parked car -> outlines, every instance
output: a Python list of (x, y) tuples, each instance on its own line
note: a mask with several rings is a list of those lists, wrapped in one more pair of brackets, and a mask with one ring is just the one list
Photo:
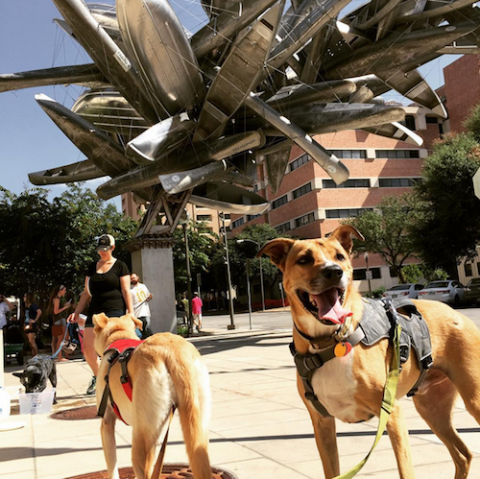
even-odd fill
[(480, 278), (472, 278), (466, 286), (465, 295), (466, 302), (473, 304), (477, 303), (480, 299)]
[(423, 290), (419, 292), (418, 299), (426, 299), (440, 301), (454, 306), (458, 306), (467, 302), (465, 295), (467, 289), (462, 284), (455, 280), (437, 280), (427, 284)]
[(392, 298), (390, 299), (409, 297), (407, 298), (417, 299), (418, 297), (419, 291), (423, 289), (424, 285), (416, 283), (409, 283), (405, 284), (399, 284), (394, 286), (385, 292), (383, 295), (385, 297)]

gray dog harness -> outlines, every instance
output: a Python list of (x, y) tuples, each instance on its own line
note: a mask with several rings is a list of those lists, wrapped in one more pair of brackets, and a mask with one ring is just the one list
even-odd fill
[[(409, 299), (397, 300), (364, 300), (364, 308), (361, 321), (354, 333), (343, 340), (353, 347), (360, 342), (366, 346), (371, 346), (385, 338), (392, 340), (392, 334), (398, 323), (402, 329), (400, 339), (400, 364), (405, 363), (409, 359), (411, 347), (414, 348), (419, 363), (420, 375), (417, 381), (407, 395), (409, 397), (414, 395), (424, 378), (426, 373), (433, 363), (430, 334), (426, 323), (414, 304)], [(335, 350), (338, 344), (325, 348), (314, 354), (309, 353), (304, 355), (298, 353), (292, 341), (290, 348), (299, 375), (303, 383), (305, 391), (305, 396), (317, 410), (321, 414), (325, 416), (331, 416), (318, 399), (312, 387), (312, 379), (315, 371), (323, 366), (328, 361), (336, 357)], [(315, 340), (297, 329), (298, 333), (311, 342)], [(403, 314), (398, 313), (397, 309), (401, 309)]]

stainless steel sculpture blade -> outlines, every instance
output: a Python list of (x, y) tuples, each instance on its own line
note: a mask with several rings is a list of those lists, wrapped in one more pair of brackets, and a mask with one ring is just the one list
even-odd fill
[(458, 10), (467, 6), (473, 5), (477, 1), (473, 0), (453, 0), (449, 2), (428, 1), (423, 11), (415, 13), (399, 15), (396, 19), (396, 23), (411, 23), (431, 18), (444, 16), (455, 10)]
[(105, 176), (105, 173), (96, 166), (90, 158), (82, 161), (55, 168), (32, 173), (28, 175), (30, 182), (35, 185), (41, 186), (55, 184), (61, 184), (80, 181), (85, 181)]
[(391, 123), (369, 128), (361, 128), (370, 133), (390, 138), (412, 144), (416, 146), (422, 146), (424, 140), (418, 135), (400, 123), (396, 122)]
[(327, 103), (342, 99), (352, 94), (356, 91), (356, 87), (354, 83), (350, 81), (338, 80), (340, 81), (334, 81), (311, 84), (298, 84), (287, 86), (282, 88), (273, 96), (267, 100), (267, 103), (278, 111), (282, 111), (302, 105), (314, 103)]
[(158, 123), (147, 130), (128, 143), (126, 152), (136, 163), (147, 163), (157, 160), (186, 141), (190, 137), (193, 132), (196, 125), (188, 116), (185, 112), (181, 114), (171, 117)]
[(262, 146), (266, 140), (262, 132), (245, 132), (208, 143), (204, 143), (186, 148), (183, 152), (175, 151), (163, 157), (159, 161), (155, 161), (126, 170), (100, 186), (97, 190), (97, 194), (105, 200), (129, 191), (135, 187), (146, 188), (160, 183), (159, 176), (172, 173), (190, 170), (203, 166), (213, 160), (221, 160), (237, 154), (242, 151)]
[(182, 27), (167, 0), (116, 0), (117, 16), (122, 36), (130, 58), (134, 62), (141, 74), (145, 87), (148, 91), (150, 101), (156, 103), (162, 109), (157, 112), (162, 119), (185, 110), (192, 110), (203, 101), (205, 94), (205, 89), (197, 61)]
[[(366, 103), (357, 104), (339, 103), (331, 103), (327, 104), (313, 104), (291, 108), (288, 119), (294, 124), (306, 132), (310, 135), (331, 132), (363, 128), (375, 126), (396, 121), (403, 121), (405, 117), (405, 111), (402, 107), (389, 105), (382, 105)], [(278, 127), (272, 123), (272, 127), (265, 127), (264, 131), (266, 135), (271, 136), (279, 135), (275, 131)]]
[(119, 92), (115, 91), (111, 88), (98, 90), (89, 90), (79, 96), (72, 107), (72, 111), (94, 125), (101, 130), (116, 134), (120, 134), (128, 141), (148, 129), (149, 125), (145, 120), (127, 101)]
[(269, 207), (270, 203), (260, 196), (252, 192), (228, 183), (216, 181), (211, 181), (194, 188), (190, 202), (198, 206), (202, 206), (216, 210), (239, 214), (261, 214)]
[(278, 130), (291, 139), (317, 162), (337, 184), (342, 183), (348, 179), (349, 173), (348, 168), (334, 156), (329, 153), (303, 130), (294, 124), (287, 118), (280, 115), (272, 108), (251, 93), (246, 99), (247, 106), (253, 110)]
[(210, 138), (214, 139), (220, 137), (223, 133), (228, 121), (243, 103), (244, 99), (255, 86), (259, 73), (269, 54), (282, 13), (285, 0), (280, 0), (260, 17), (247, 32), (240, 36), (232, 47), (231, 51), (211, 85), (199, 116), (198, 124), (195, 134), (194, 140), (199, 141)]
[(302, 8), (308, 9), (309, 13), (298, 25), (289, 32), (288, 36), (283, 39), (275, 48), (270, 55), (268, 62), (269, 66), (273, 69), (280, 67), (288, 58), (303, 47), (308, 40), (314, 35), (329, 21), (336, 18), (342, 9), (349, 4), (351, 0), (313, 0), (315, 1), (304, 2), (299, 10), (300, 16)]
[(106, 174), (110, 176), (115, 176), (122, 173), (135, 166), (135, 163), (126, 157), (123, 149), (108, 136), (96, 127), (68, 109), (45, 95), (40, 94), (35, 96), (37, 102), (47, 114), (71, 141), (101, 170)]
[(192, 36), (191, 41), (191, 46), (198, 59), (202, 58), (210, 52), (231, 40), (235, 35), (246, 27), (276, 2), (278, 0), (245, 0), (242, 4), (242, 9), (238, 13), (234, 15), (229, 11), (221, 13), (213, 18), (211, 22), (205, 26)]
[(170, 174), (160, 175), (159, 178), (161, 184), (167, 193), (172, 194), (176, 194), (193, 188), (216, 178), (227, 169), (227, 164), (225, 160), (220, 160), (195, 169), (183, 172), (177, 172)]
[(107, 81), (105, 77), (95, 64), (83, 64), (85, 65), (70, 66), (50, 68), (9, 74), (4, 74), (0, 75), (0, 92), (10, 91), (34, 87), (67, 84), (96, 85), (104, 84)]
[(146, 120), (153, 124), (158, 121), (158, 117), (148, 98), (144, 95), (144, 90), (139, 75), (134, 69), (130, 61), (118, 46), (93, 17), (85, 4), (82, 0), (52, 0), (55, 4), (74, 33), (77, 39), (94, 61), (98, 67), (109, 81)]
[(447, 118), (447, 112), (436, 92), (432, 89), (417, 70), (413, 70), (406, 72), (396, 68), (395, 70), (380, 72), (376, 75), (389, 86), (411, 100), (424, 106), (443, 118)]
[(269, 183), (270, 188), (274, 194), (277, 193), (280, 188), (281, 184), (286, 173), (286, 170), (290, 156), (292, 145), (290, 141), (286, 140), (280, 144), (281, 148), (279, 148), (266, 155), (265, 159)]

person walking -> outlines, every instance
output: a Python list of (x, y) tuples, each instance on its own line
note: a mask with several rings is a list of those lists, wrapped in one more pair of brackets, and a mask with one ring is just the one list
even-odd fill
[(38, 355), (38, 349), (36, 343), (36, 337), (40, 316), (41, 318), (42, 310), (38, 306), (35, 301), (35, 296), (31, 293), (27, 293), (24, 295), (25, 311), (25, 332), (27, 336), (32, 353), (32, 357)]
[(80, 314), (85, 308), (89, 304), (84, 333), (83, 344), (85, 358), (93, 373), (92, 379), (87, 389), (87, 394), (94, 394), (96, 387), (96, 378), (98, 370), (98, 357), (94, 348), (93, 315), (103, 313), (109, 317), (119, 317), (129, 313), (133, 314), (132, 297), (130, 291), (130, 273), (127, 265), (113, 256), (113, 252), (115, 248), (115, 238), (108, 234), (103, 234), (98, 238), (97, 251), (100, 257), (99, 261), (92, 263), (87, 270), (85, 278), (85, 288), (73, 313), (69, 316), (68, 321), (78, 322)]
[(132, 273), (130, 278), (132, 301), (135, 317), (143, 322), (143, 326), (141, 334), (141, 339), (145, 339), (153, 334), (150, 328), (151, 314), (148, 302), (154, 297), (145, 285), (139, 281), (139, 277), (136, 273)]
[(3, 294), (0, 294), (0, 329), (4, 328), (7, 324), (6, 313), (12, 310), (13, 306)]
[[(52, 340), (51, 344), (52, 350), (52, 354), (55, 354), (60, 347), (65, 335), (66, 321), (68, 311), (72, 305), (72, 301), (67, 301), (65, 297), (67, 290), (64, 285), (56, 285), (51, 293), (47, 310), (47, 314), (52, 317), (52, 327), (51, 331), (52, 335)], [(62, 350), (60, 349), (57, 357), (57, 361), (69, 361), (62, 357)]]
[(198, 333), (202, 328), (202, 318), (201, 320), (203, 302), (202, 301), (197, 292), (195, 292), (192, 301), (192, 309), (193, 321)]

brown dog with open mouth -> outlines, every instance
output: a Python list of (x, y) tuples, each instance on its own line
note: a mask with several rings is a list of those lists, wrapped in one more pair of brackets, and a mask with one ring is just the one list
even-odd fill
[[(338, 227), (329, 238), (310, 240), (276, 239), (268, 242), (257, 255), (265, 254), (283, 273), (283, 284), (290, 303), (294, 323), (293, 336), (295, 351), (301, 355), (313, 354), (346, 340), (353, 334), (362, 318), (365, 303), (353, 285), (353, 270), (349, 257), (353, 246), (352, 235), (361, 240), (363, 236), (353, 228), (347, 225)], [(426, 373), (413, 399), (416, 409), (432, 430), (446, 445), (454, 461), (456, 469), (455, 479), (467, 479), (472, 456), (453, 426), (451, 412), (459, 392), (468, 410), (480, 424), (480, 332), (470, 319), (442, 303), (434, 301), (413, 301), (427, 324), (430, 332), (433, 365)], [(313, 394), (306, 398), (304, 383), (297, 372), (298, 391), (311, 416), (317, 445), (327, 479), (341, 474), (336, 439), (335, 418), (352, 424), (379, 415), (383, 393), (392, 355), (392, 346), (388, 339), (382, 339), (369, 348), (360, 342), (343, 356), (334, 358), (315, 371), (311, 379)], [(386, 426), (396, 457), (400, 478), (414, 479), (407, 429), (400, 406), (396, 403)], [(411, 355), (402, 366), (397, 389), (397, 399), (407, 394), (416, 384), (421, 372), (413, 347)], [(324, 415), (315, 407), (312, 400), (323, 405)]]
[(155, 334), (139, 344), (131, 355), (126, 367), (131, 386), (131, 401), (120, 380), (123, 375), (121, 358), (112, 366), (109, 373), (109, 359), (115, 350), (106, 349), (122, 340), (138, 340), (134, 328), (142, 328), (142, 322), (131, 315), (126, 315), (119, 318), (109, 318), (103, 314), (93, 316), (96, 352), (102, 357), (96, 389), (97, 407), (100, 411), (106, 385), (105, 379), (107, 375), (111, 398), (107, 393), (101, 431), (103, 447), (110, 479), (119, 479), (116, 456), (115, 431), (116, 414), (111, 403), (117, 407), (120, 417), (133, 428), (132, 441), (132, 464), (137, 479), (159, 478), (161, 466), (154, 467), (157, 440), (164, 437), (167, 431), (172, 406), (178, 410), (188, 457), (195, 478), (212, 479), (212, 474), (208, 453), (208, 425), (210, 413), (210, 394), (208, 372), (196, 348), (183, 338), (169, 333)]

